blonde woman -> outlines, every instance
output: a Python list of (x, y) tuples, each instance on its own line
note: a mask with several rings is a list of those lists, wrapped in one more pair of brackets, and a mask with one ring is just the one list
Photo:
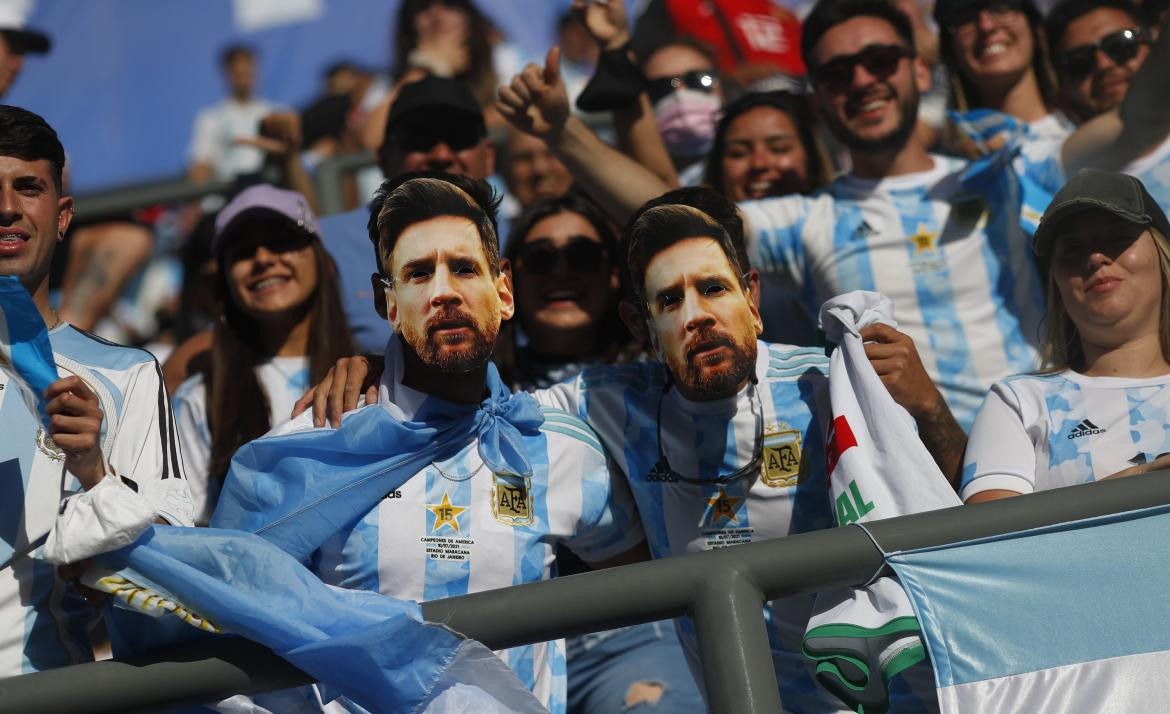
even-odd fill
[(1129, 175), (1086, 169), (1075, 175), (1057, 194), (1044, 216), (1035, 237), (1035, 253), (1047, 270), (1048, 302), (1043, 349), (1044, 369), (1038, 373), (1012, 377), (994, 385), (976, 418), (967, 448), (960, 493), (965, 502), (972, 503), (1170, 467), (1170, 252), (1168, 219), (1140, 182)]

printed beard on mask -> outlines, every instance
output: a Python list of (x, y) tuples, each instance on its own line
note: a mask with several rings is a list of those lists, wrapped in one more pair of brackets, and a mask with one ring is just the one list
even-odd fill
[[(709, 329), (691, 341), (684, 354), (671, 366), (677, 380), (695, 394), (719, 394), (729, 392), (750, 376), (754, 372), (756, 356), (754, 339), (741, 343), (732, 336)], [(730, 358), (722, 354), (698, 354), (718, 346), (727, 347), (731, 353)]]
[[(457, 373), (468, 372), (484, 365), (492, 355), (499, 327), (484, 327), (468, 313), (458, 310), (448, 310), (433, 317), (425, 324), (421, 333), (412, 327), (402, 325), (401, 334), (403, 339), (423, 363), (437, 371)], [(454, 333), (443, 331), (457, 329)]]
[(673, 156), (687, 158), (699, 158), (706, 154), (713, 142), (718, 112), (721, 106), (719, 98), (713, 94), (682, 87), (655, 102), (653, 109), (656, 122), (669, 152)]

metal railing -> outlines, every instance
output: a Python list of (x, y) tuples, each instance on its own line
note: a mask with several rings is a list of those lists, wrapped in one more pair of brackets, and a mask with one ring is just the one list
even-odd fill
[[(864, 583), (883, 565), (883, 557), (860, 528), (843, 527), (424, 603), (423, 616), (496, 649), (690, 614), (695, 620), (709, 704), (713, 714), (762, 714), (782, 711), (761, 606), (772, 598)], [(222, 699), (233, 694), (262, 692), (308, 682), (310, 678), (261, 646), (234, 637), (208, 644), (117, 661), (96, 662), (0, 680), (0, 712), (59, 711), (82, 713), (143, 711)], [(869, 531), (887, 552), (936, 546), (1170, 503), (1170, 470), (1055, 490), (992, 502), (882, 520), (867, 524)]]

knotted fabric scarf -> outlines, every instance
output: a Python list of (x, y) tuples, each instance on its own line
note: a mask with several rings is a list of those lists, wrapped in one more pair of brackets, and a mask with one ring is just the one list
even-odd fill
[(270, 435), (243, 446), (234, 458), (209, 529), (188, 529), (154, 526), (132, 545), (97, 558), (104, 571), (88, 581), (133, 605), (145, 601), (165, 603), (156, 613), (172, 612), (197, 627), (244, 635), (267, 646), (341, 694), (372, 711), (443, 711), (430, 705), (444, 691), (468, 689), (478, 711), (536, 711), (540, 706), (495, 656), (481, 656), (487, 650), (440, 627), (423, 623), (417, 604), (369, 592), (346, 591), (326, 585), (302, 565), (321, 544), (365, 515), (381, 500), (432, 461), (449, 458), (477, 438), (481, 457), (492, 471), (531, 475), (521, 439), (537, 431), (544, 420), (535, 401), (526, 394), (514, 395), (503, 385), (493, 364), (488, 367), (487, 397), (477, 406), (461, 406), (426, 397), (412, 422), (401, 420), (402, 412), (377, 403), (347, 414), (340, 427)]

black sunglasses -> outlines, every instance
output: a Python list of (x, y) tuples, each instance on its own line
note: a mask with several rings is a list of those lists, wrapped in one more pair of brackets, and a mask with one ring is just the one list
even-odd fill
[(517, 254), (517, 267), (533, 276), (540, 276), (549, 273), (563, 256), (569, 268), (580, 273), (591, 273), (597, 271), (606, 260), (606, 250), (602, 245), (584, 236), (574, 236), (566, 246), (559, 248), (554, 247), (548, 240), (538, 240), (525, 244)]
[(884, 80), (896, 72), (902, 59), (915, 57), (914, 52), (908, 48), (897, 45), (870, 45), (858, 53), (837, 57), (815, 68), (812, 73), (815, 83), (831, 91), (843, 91), (852, 85), (856, 68), (859, 64), (872, 76), (879, 81)]
[(712, 92), (718, 83), (718, 75), (712, 70), (692, 70), (681, 75), (648, 80), (646, 86), (648, 95), (653, 103), (684, 86), (688, 88), (706, 93)]
[(481, 125), (466, 121), (440, 121), (434, 122), (414, 122), (395, 129), (392, 138), (396, 146), (404, 153), (427, 152), (440, 143), (446, 143), (452, 150), (457, 152), (472, 148), (484, 138), (484, 132)]
[(1131, 60), (1138, 54), (1141, 46), (1149, 41), (1141, 29), (1131, 28), (1111, 33), (1101, 38), (1097, 43), (1078, 46), (1065, 52), (1058, 57), (1057, 66), (1064, 75), (1072, 79), (1082, 79), (1090, 74), (1097, 66), (1097, 51), (1100, 50), (1119, 66)]

